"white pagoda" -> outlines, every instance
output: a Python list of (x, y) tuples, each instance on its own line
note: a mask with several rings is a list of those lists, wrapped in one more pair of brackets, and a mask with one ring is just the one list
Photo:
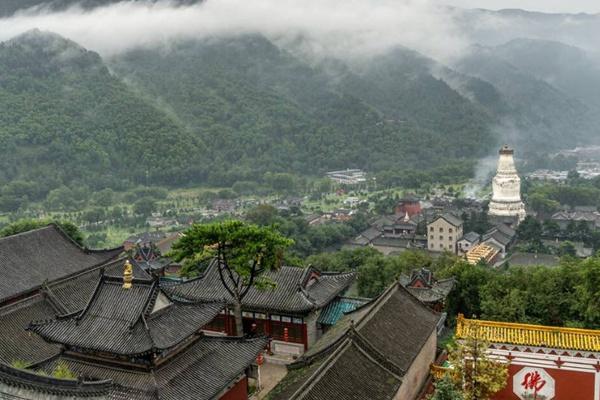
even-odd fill
[(493, 193), (492, 198), (489, 204), (489, 215), (494, 218), (500, 220), (514, 220), (518, 224), (525, 218), (526, 214), (524, 203), (521, 199), (520, 188), (521, 181), (516, 169), (513, 156), (514, 151), (506, 145), (499, 150), (499, 158), (497, 171), (496, 175), (493, 179)]

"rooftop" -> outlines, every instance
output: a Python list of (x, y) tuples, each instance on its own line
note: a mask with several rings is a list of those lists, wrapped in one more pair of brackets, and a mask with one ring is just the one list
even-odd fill
[(0, 239), (0, 303), (16, 297), (25, 292), (40, 288), (44, 282), (51, 282), (102, 264), (117, 257), (122, 251), (122, 247), (106, 250), (90, 250), (82, 247), (74, 241), (56, 225), (52, 224), (49, 226)]
[(473, 338), (494, 343), (521, 345), (549, 348), (600, 352), (600, 330), (594, 330), (536, 325), (467, 319), (460, 313), (457, 320), (456, 337), (460, 339)]
[[(11, 363), (17, 360), (29, 363), (35, 363), (57, 354), (60, 349), (59, 345), (48, 343), (37, 335), (29, 333), (26, 329), (31, 321), (52, 318), (82, 310), (87, 304), (97, 285), (100, 270), (104, 270), (106, 275), (122, 276), (124, 258), (85, 272), (65, 278), (48, 285), (43, 285), (39, 293), (19, 301), (0, 307), (0, 362)], [(149, 278), (144, 272), (134, 267), (134, 276)]]
[(428, 308), (411, 294), (399, 283), (395, 283), (376, 299), (348, 313), (335, 325), (310, 349), (300, 358), (289, 366), (289, 373), (279, 385), (270, 393), (269, 398), (273, 400), (318, 399), (330, 398), (341, 399), (365, 399), (376, 400), (391, 399), (397, 392), (402, 383), (402, 378), (429, 338), (435, 331), (440, 316)]
[(42, 375), (26, 370), (14, 368), (4, 364), (0, 363), (0, 382), (10, 387), (11, 386), (20, 389), (30, 390), (39, 393), (43, 393), (52, 396), (82, 398), (107, 396), (112, 388), (112, 382), (108, 380), (92, 381), (94, 382), (76, 380), (60, 379)]
[(69, 348), (131, 356), (135, 355), (140, 356), (151, 353), (160, 354), (172, 348), (200, 330), (205, 325), (214, 319), (224, 307), (223, 303), (216, 302), (206, 303), (194, 303), (171, 300), (162, 293), (156, 281), (134, 278), (131, 289), (124, 288), (122, 278), (103, 275), (99, 279), (97, 286), (89, 302), (82, 311), (45, 321), (31, 323), (29, 329), (51, 343), (61, 344)]
[(52, 371), (58, 363), (63, 363), (78, 376), (85, 376), (91, 379), (110, 379), (114, 384), (110, 398), (134, 400), (158, 399), (167, 400), (210, 400), (220, 398), (228, 389), (231, 384), (236, 382), (255, 361), (257, 356), (266, 347), (267, 339), (262, 337), (250, 339), (235, 337), (220, 337), (198, 336), (184, 351), (152, 370), (140, 370), (93, 362), (66, 353), (41, 363), (37, 367), (45, 371)]
[[(355, 272), (341, 273), (334, 273), (322, 272), (312, 267), (304, 268), (284, 266), (277, 270), (265, 272), (265, 276), (273, 281), (276, 286), (271, 290), (260, 290), (254, 287), (250, 288), (242, 303), (243, 307), (254, 310), (279, 311), (284, 313), (303, 314), (315, 309), (322, 308), (348, 288), (355, 279)], [(212, 262), (203, 275), (197, 278), (165, 289), (172, 297), (195, 301), (205, 301), (218, 300), (233, 301), (230, 295), (224, 288), (219, 276), (217, 262)]]

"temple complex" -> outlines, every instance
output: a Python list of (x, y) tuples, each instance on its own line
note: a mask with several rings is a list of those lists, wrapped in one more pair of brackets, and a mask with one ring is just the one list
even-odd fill
[(456, 339), (474, 338), (489, 343), (489, 353), (502, 362), (510, 362), (507, 386), (494, 396), (494, 400), (552, 399), (559, 400), (583, 399), (596, 400), (600, 399), (600, 331), (596, 330), (579, 329), (467, 319), (460, 315), (457, 320)]
[(427, 307), (405, 289), (400, 283), (396, 282), (376, 299), (348, 313), (311, 348), (299, 359), (288, 366), (288, 374), (268, 395), (268, 400), (331, 399), (358, 399), (381, 400), (395, 399), (410, 400), (418, 398), (429, 376), (429, 367), (436, 357), (437, 331), (440, 315)]
[(112, 380), (111, 397), (133, 399), (247, 399), (248, 371), (268, 342), (265, 337), (246, 339), (239, 337), (212, 337), (203, 335), (201, 331), (226, 305), (221, 302), (182, 302), (169, 297), (161, 290), (156, 279), (134, 278), (132, 265), (127, 260), (122, 278), (102, 275), (97, 278), (97, 285), (89, 301), (81, 311), (42, 321), (32, 322), (28, 329), (50, 343), (60, 345), (61, 350), (59, 354), (32, 365), (31, 369), (49, 373), (62, 364), (78, 376), (84, 376), (94, 380)]
[(501, 222), (516, 226), (524, 219), (526, 215), (525, 206), (521, 199), (520, 187), (521, 181), (516, 169), (513, 156), (515, 151), (506, 145), (500, 149), (497, 171), (492, 183), (493, 189), (492, 199), (489, 204), (489, 214), (491, 218), (497, 222)]
[[(318, 320), (326, 306), (339, 299), (355, 279), (355, 273), (330, 273), (322, 272), (313, 267), (301, 268), (284, 266), (277, 270), (265, 272), (265, 276), (276, 284), (272, 290), (262, 290), (252, 287), (242, 301), (244, 331), (271, 336), (271, 351), (278, 353), (300, 355), (312, 345), (321, 335), (324, 329)], [(212, 262), (202, 276), (184, 283), (166, 288), (170, 296), (189, 301), (212, 301), (224, 299), (231, 305), (233, 300), (224, 288), (219, 275), (217, 263)], [(206, 329), (229, 335), (235, 334), (234, 316), (231, 311), (223, 311)]]

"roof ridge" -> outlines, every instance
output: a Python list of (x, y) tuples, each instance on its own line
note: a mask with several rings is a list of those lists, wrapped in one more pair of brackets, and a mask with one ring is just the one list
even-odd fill
[[(352, 340), (359, 339), (356, 342), (360, 350), (371, 359), (394, 375), (398, 376), (399, 379), (407, 372), (397, 365), (392, 361), (374, 345), (363, 335), (354, 328), (354, 326), (350, 326), (350, 335)], [(372, 354), (370, 354), (366, 351), (367, 349), (375, 354), (379, 359), (375, 358)], [(360, 347), (364, 346), (365, 348)]]
[(322, 365), (318, 367), (303, 384), (292, 394), (288, 400), (299, 400), (303, 398), (307, 391), (311, 390), (318, 380), (319, 376), (322, 376), (325, 372), (331, 368), (334, 363), (342, 354), (344, 350), (348, 348), (352, 344), (351, 340), (347, 336), (343, 336), (343, 340), (340, 344), (332, 353), (328, 355), (328, 358), (324, 361)]

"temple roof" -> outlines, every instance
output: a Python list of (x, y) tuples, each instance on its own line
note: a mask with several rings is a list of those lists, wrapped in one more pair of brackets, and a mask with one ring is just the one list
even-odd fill
[(113, 397), (130, 399), (199, 400), (219, 399), (226, 390), (242, 376), (247, 368), (255, 362), (257, 356), (267, 344), (267, 338), (244, 339), (237, 337), (218, 337), (200, 336), (184, 351), (151, 371), (128, 369), (84, 360), (65, 353), (37, 366), (46, 371), (52, 371), (58, 363), (63, 363), (77, 375), (95, 379), (109, 379), (114, 382)]
[(440, 315), (432, 311), (412, 295), (400, 283), (395, 283), (376, 299), (345, 315), (340, 321), (324, 334), (320, 340), (300, 358), (288, 367), (289, 373), (268, 396), (271, 400), (320, 399), (328, 398), (343, 399), (367, 399), (376, 400), (391, 399), (397, 392), (402, 383), (402, 379), (427, 341), (435, 331)]
[[(60, 346), (48, 343), (38, 336), (30, 333), (26, 329), (32, 321), (45, 319), (82, 310), (90, 299), (98, 283), (99, 271), (104, 270), (106, 275), (122, 276), (124, 258), (102, 266), (55, 282), (49, 285), (43, 285), (39, 293), (22, 300), (12, 303), (0, 308), (0, 362), (11, 363), (16, 360), (28, 363), (33, 363), (41, 361), (58, 353)], [(134, 267), (134, 276), (149, 278), (142, 270)]]
[[(282, 266), (279, 270), (265, 272), (265, 276), (273, 281), (276, 285), (274, 289), (260, 290), (254, 287), (250, 288), (242, 303), (243, 307), (254, 310), (277, 311), (285, 313), (300, 314), (306, 313), (323, 307), (351, 285), (355, 277), (355, 272), (341, 273), (331, 273), (321, 272), (312, 267), (304, 268)], [(196, 301), (224, 300), (232, 301), (231, 297), (224, 287), (220, 279), (217, 264), (213, 261), (202, 276), (184, 283), (172, 286), (164, 289), (173, 297)]]
[(114, 258), (123, 251), (121, 247), (108, 250), (90, 250), (82, 247), (75, 242), (56, 225), (52, 224), (46, 227), (18, 234), (0, 239), (0, 302), (13, 298), (24, 292), (38, 288), (45, 282), (51, 282), (69, 275), (74, 274), (104, 263)]
[(195, 333), (217, 316), (224, 307), (223, 303), (216, 302), (202, 303), (183, 302), (169, 299), (161, 292), (156, 281), (134, 278), (131, 289), (124, 289), (122, 278), (103, 275), (99, 279), (97, 286), (89, 302), (82, 311), (58, 317), (54, 320), (31, 323), (29, 329), (38, 334), (50, 343), (64, 344), (68, 347), (130, 356), (147, 354), (153, 352), (159, 353), (173, 347)]
[(493, 343), (521, 345), (560, 349), (600, 352), (600, 330), (556, 327), (537, 325), (467, 319), (460, 313), (457, 319), (456, 338), (460, 339), (473, 338)]
[(430, 288), (410, 287), (405, 287), (410, 293), (421, 301), (425, 303), (434, 303), (444, 301), (455, 285), (456, 281), (452, 278), (436, 281)]
[(0, 382), (10, 387), (13, 387), (19, 390), (23, 389), (54, 396), (82, 398), (93, 397), (107, 396), (110, 392), (112, 388), (112, 382), (107, 380), (95, 381), (91, 382), (85, 381), (61, 379), (45, 376), (26, 370), (14, 368), (0, 362)]

